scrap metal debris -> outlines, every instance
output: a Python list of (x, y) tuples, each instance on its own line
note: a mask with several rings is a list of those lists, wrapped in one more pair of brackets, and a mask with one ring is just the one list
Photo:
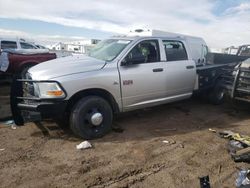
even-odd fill
[(250, 136), (244, 135), (242, 135), (238, 133), (236, 133), (232, 131), (221, 131), (223, 132), (219, 132), (219, 135), (224, 138), (232, 139), (233, 140), (240, 141), (242, 143), (247, 144), (245, 145), (250, 146)]
[(76, 149), (80, 150), (85, 149), (92, 148), (92, 144), (89, 142), (87, 141), (85, 141), (83, 142), (78, 145), (76, 145)]
[(246, 169), (240, 169), (239, 174), (238, 172), (238, 176), (236, 180), (236, 187), (238, 188), (242, 188), (247, 187), (245, 188), (250, 187), (246, 185), (250, 185), (250, 170)]
[[(250, 136), (244, 135), (242, 135), (239, 133), (234, 132), (230, 130), (224, 130), (226, 131), (222, 131), (218, 132), (218, 137), (219, 135), (222, 139), (223, 138), (229, 139), (228, 148), (228, 150), (232, 158), (235, 162), (243, 162), (250, 163)], [(209, 131), (217, 133), (217, 131), (215, 130), (209, 129)]]

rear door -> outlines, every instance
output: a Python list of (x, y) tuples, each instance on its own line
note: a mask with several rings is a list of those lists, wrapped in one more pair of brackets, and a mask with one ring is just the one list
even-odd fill
[(185, 98), (191, 96), (194, 88), (196, 76), (196, 70), (195, 63), (193, 60), (189, 60), (187, 52), (184, 43), (180, 41), (174, 40), (162, 40), (163, 44), (166, 54), (166, 69), (165, 67), (166, 72), (165, 73), (167, 78), (166, 79), (167, 95), (168, 97), (179, 98)]

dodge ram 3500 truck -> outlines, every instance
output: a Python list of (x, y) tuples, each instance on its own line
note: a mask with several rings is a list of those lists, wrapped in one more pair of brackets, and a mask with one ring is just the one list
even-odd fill
[(145, 31), (137, 30), (126, 36), (117, 36), (100, 42), (87, 56), (83, 55), (67, 57), (53, 60), (37, 65), (28, 70), (25, 79), (20, 79), (15, 82), (12, 88), (12, 108), (16, 124), (20, 125), (27, 121), (38, 121), (49, 118), (68, 117), (70, 127), (75, 134), (86, 139), (91, 139), (101, 137), (110, 131), (112, 127), (113, 114), (172, 102), (190, 98), (194, 92), (200, 92), (205, 91), (215, 103), (220, 103), (223, 97), (223, 93), (217, 89), (217, 92), (213, 92), (217, 82), (223, 72), (223, 68), (229, 64), (206, 64), (206, 55), (208, 51), (206, 44), (202, 38), (170, 33), (154, 30)]

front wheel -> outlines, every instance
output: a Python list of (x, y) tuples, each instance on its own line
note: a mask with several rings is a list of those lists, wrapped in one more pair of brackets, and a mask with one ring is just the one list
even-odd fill
[(110, 131), (112, 127), (113, 114), (112, 109), (108, 102), (104, 99), (100, 97), (96, 96), (90, 96), (82, 98), (79, 102), (76, 103), (71, 112), (70, 121), (70, 126), (72, 131), (77, 135), (85, 139), (93, 139), (102, 137)]

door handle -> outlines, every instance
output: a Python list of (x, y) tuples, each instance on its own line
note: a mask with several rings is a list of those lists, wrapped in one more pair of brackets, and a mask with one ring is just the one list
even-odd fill
[(162, 72), (163, 70), (163, 68), (157, 68), (152, 70), (154, 71), (152, 72)]
[(188, 65), (190, 66), (186, 66), (186, 69), (193, 69), (195, 67), (192, 65)]

